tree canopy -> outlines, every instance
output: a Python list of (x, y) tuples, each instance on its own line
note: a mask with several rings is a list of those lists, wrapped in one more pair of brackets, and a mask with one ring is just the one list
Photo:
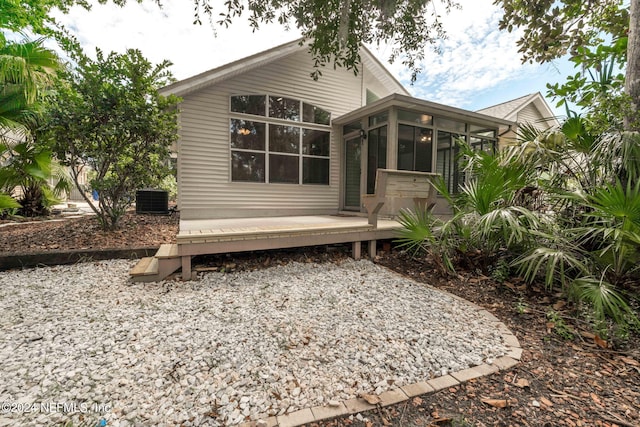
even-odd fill
[[(584, 69), (593, 69), (598, 73), (602, 73), (603, 68), (614, 63), (625, 69), (624, 85), (626, 97), (617, 99), (628, 104), (620, 108), (624, 117), (624, 129), (629, 130), (640, 130), (640, 118), (638, 112), (640, 101), (640, 40), (639, 36), (640, 26), (639, 8), (640, 0), (632, 0), (628, 3), (617, 0), (495, 0), (495, 3), (503, 8), (504, 14), (500, 22), (500, 28), (511, 32), (518, 28), (524, 30), (518, 43), (524, 61), (546, 62), (568, 55), (573, 62)], [(573, 82), (569, 81), (564, 89), (582, 89), (581, 84), (574, 84), (587, 81), (574, 78)], [(613, 79), (602, 79), (601, 83), (613, 82)]]
[[(158, 90), (173, 79), (167, 69), (171, 65), (167, 60), (154, 66), (137, 50), (130, 49), (124, 54), (112, 53), (106, 56), (98, 49), (96, 61), (84, 56), (75, 71), (70, 71), (58, 84), (49, 102), (47, 119), (44, 131), (48, 133), (54, 151), (62, 162), (70, 167), (72, 177), (82, 193), (89, 189), (98, 190), (99, 200), (97, 204), (85, 195), (85, 199), (96, 213), (103, 228), (108, 229), (116, 228), (120, 218), (133, 201), (136, 190), (154, 185), (168, 174), (167, 162), (171, 145), (177, 140), (177, 97), (159, 95)], [(87, 165), (94, 173), (89, 188), (83, 188), (78, 178)]]
[(312, 75), (315, 79), (322, 73), (318, 66), (332, 64), (357, 71), (360, 59), (358, 52), (362, 43), (389, 43), (393, 46), (390, 61), (399, 60), (412, 71), (412, 81), (420, 71), (420, 61), (424, 56), (426, 47), (431, 46), (437, 50), (437, 42), (446, 37), (441, 20), (442, 14), (460, 6), (453, 0), (308, 0), (304, 1), (284, 0), (259, 0), (248, 2), (241, 0), (230, 0), (222, 4), (207, 0), (195, 0), (196, 23), (202, 14), (208, 15), (213, 21), (221, 25), (228, 25), (236, 18), (246, 14), (252, 27), (256, 29), (263, 23), (278, 22), (286, 27), (295, 26), (309, 43), (316, 67)]

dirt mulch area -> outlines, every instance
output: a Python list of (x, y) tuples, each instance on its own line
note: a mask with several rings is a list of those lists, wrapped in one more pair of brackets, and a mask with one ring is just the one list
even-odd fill
[[(476, 272), (464, 272), (452, 277), (441, 277), (426, 260), (412, 260), (396, 250), (375, 258), (377, 262), (416, 280), (455, 294), (484, 307), (504, 322), (518, 338), (524, 350), (521, 363), (511, 369), (435, 393), (414, 398), (407, 402), (362, 414), (363, 421), (350, 416), (310, 425), (314, 427), (433, 426), (640, 426), (640, 333), (633, 330), (626, 341), (605, 342), (591, 333), (589, 326), (575, 317), (574, 307), (564, 304), (563, 300), (541, 288), (525, 286), (516, 280), (499, 283)], [(35, 251), (89, 248), (138, 247), (158, 245), (176, 239), (178, 217), (168, 217), (127, 214), (121, 230), (102, 234), (93, 218), (88, 217), (56, 223), (21, 224), (0, 228), (0, 255), (17, 251)], [(222, 269), (226, 271), (262, 268), (291, 261), (310, 262), (329, 262), (349, 257), (349, 248), (334, 246), (241, 254), (198, 257), (193, 264), (205, 270)]]
[(5, 221), (0, 229), (0, 256), (7, 255), (37, 253), (53, 251), (104, 249), (126, 249), (144, 247), (158, 247), (164, 243), (174, 243), (178, 230), (179, 217), (177, 213), (169, 215), (146, 215), (127, 212), (122, 219), (120, 230), (105, 232), (101, 230), (95, 216), (88, 215), (77, 218), (63, 219), (53, 218), (41, 221), (12, 223)]

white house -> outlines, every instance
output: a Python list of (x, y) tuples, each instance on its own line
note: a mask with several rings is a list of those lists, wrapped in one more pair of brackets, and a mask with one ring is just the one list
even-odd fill
[[(400, 225), (392, 220), (378, 220), (378, 213), (395, 214), (399, 208), (417, 203), (435, 204), (435, 213), (448, 213), (446, 201), (436, 197), (429, 183), (435, 173), (443, 176), (450, 189), (455, 191), (463, 178), (457, 159), (457, 140), (462, 139), (478, 150), (493, 150), (504, 135), (512, 134), (519, 116), (506, 117), (464, 110), (411, 97), (408, 92), (366, 48), (362, 47), (359, 73), (339, 68), (323, 67), (321, 79), (314, 81), (310, 76), (314, 63), (306, 45), (294, 41), (175, 83), (160, 92), (183, 97), (179, 107), (179, 140), (177, 146), (178, 204), (181, 216), (176, 245), (163, 245), (154, 258), (142, 259), (131, 273), (135, 280), (160, 280), (182, 266), (182, 278), (191, 278), (191, 258), (196, 255), (352, 242), (354, 257), (359, 258), (362, 242), (368, 242), (369, 254), (376, 253), (376, 240), (393, 238)], [(526, 104), (519, 110), (528, 111)]]
[(343, 69), (324, 68), (318, 82), (309, 78), (314, 66), (307, 47), (294, 40), (289, 43), (167, 86), (162, 92), (181, 96), (180, 113), (180, 136), (178, 144), (178, 203), (183, 220), (325, 214), (363, 211), (362, 195), (373, 192), (377, 168), (438, 172), (455, 188), (459, 177), (455, 160), (455, 138), (462, 138), (480, 149), (495, 145), (500, 135), (514, 125), (513, 121), (412, 98), (407, 91), (365, 47), (361, 51), (362, 64), (359, 74)]

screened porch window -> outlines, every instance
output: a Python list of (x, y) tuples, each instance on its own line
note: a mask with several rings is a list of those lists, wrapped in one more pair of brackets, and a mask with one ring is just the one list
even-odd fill
[(373, 194), (375, 191), (375, 184), (377, 169), (380, 168), (384, 169), (387, 165), (387, 126), (386, 125), (370, 130), (368, 134), (368, 158), (367, 181), (367, 194)]
[(433, 130), (431, 129), (401, 124), (398, 127), (398, 169), (401, 170), (431, 172), (432, 156), (432, 148)]
[(459, 191), (459, 187), (464, 181), (464, 175), (458, 158), (459, 152), (459, 148), (457, 144), (458, 140), (465, 140), (466, 136), (444, 131), (438, 131), (437, 136), (437, 149), (436, 172), (442, 176), (450, 193), (454, 193)]

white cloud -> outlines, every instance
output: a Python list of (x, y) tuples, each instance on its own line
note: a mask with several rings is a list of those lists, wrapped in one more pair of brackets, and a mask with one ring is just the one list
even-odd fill
[[(391, 68), (414, 96), (445, 104), (466, 108), (476, 104), (479, 94), (498, 89), (513, 80), (525, 78), (538, 70), (538, 66), (522, 65), (516, 44), (519, 34), (498, 31), (498, 22), (502, 12), (489, 0), (462, 0), (462, 10), (455, 10), (450, 14), (443, 17), (443, 25), (449, 37), (439, 45), (443, 53), (438, 55), (429, 51), (425, 52), (425, 59), (421, 65), (423, 71), (418, 77), (414, 85), (410, 86), (410, 73), (406, 70), (402, 70), (400, 64), (393, 64)], [(506, 93), (505, 101), (510, 98)], [(534, 88), (532, 92), (540, 89)]]
[[(122, 52), (128, 48), (138, 48), (155, 64), (167, 58), (174, 63), (172, 70), (176, 78), (182, 79), (295, 39), (300, 35), (297, 31), (286, 31), (278, 24), (265, 26), (254, 34), (245, 19), (236, 21), (230, 28), (218, 28), (216, 34), (205, 18), (202, 25), (193, 25), (193, 4), (187, 0), (164, 0), (162, 10), (153, 2), (148, 0), (140, 4), (131, 0), (124, 8), (96, 4), (90, 12), (76, 6), (66, 15), (58, 15), (58, 19), (78, 37), (86, 52), (90, 54), (99, 46), (105, 52), (115, 51)], [(441, 43), (443, 54), (438, 56), (430, 50), (425, 53), (426, 58), (422, 65), (423, 71), (414, 85), (410, 87), (410, 72), (401, 63), (400, 59), (388, 66), (392, 73), (407, 86), (414, 96), (464, 108), (476, 108), (478, 99), (490, 95), (505, 100), (543, 89), (536, 87), (525, 87), (525, 93), (512, 93), (512, 82), (537, 78), (546, 71), (540, 67), (521, 64), (516, 44), (518, 35), (498, 31), (500, 11), (491, 0), (459, 0), (463, 10), (455, 10), (449, 15), (442, 15), (449, 38)], [(389, 46), (371, 48), (385, 64), (391, 51)]]
[(66, 15), (59, 14), (56, 18), (77, 36), (86, 53), (92, 55), (97, 47), (107, 52), (113, 51), (122, 52), (129, 48), (139, 48), (146, 57), (156, 64), (168, 58), (174, 65), (172, 69), (175, 77), (182, 79), (295, 39), (299, 37), (299, 33), (294, 31), (285, 31), (280, 25), (266, 25), (257, 32), (253, 33), (246, 22), (240, 20), (227, 28), (216, 27), (215, 31), (206, 18), (202, 18), (202, 25), (194, 25), (193, 9), (190, 2), (183, 0), (164, 0), (162, 10), (155, 3), (147, 1), (140, 4), (131, 0), (122, 8), (109, 4), (103, 5), (95, 4), (90, 12), (76, 6)]

